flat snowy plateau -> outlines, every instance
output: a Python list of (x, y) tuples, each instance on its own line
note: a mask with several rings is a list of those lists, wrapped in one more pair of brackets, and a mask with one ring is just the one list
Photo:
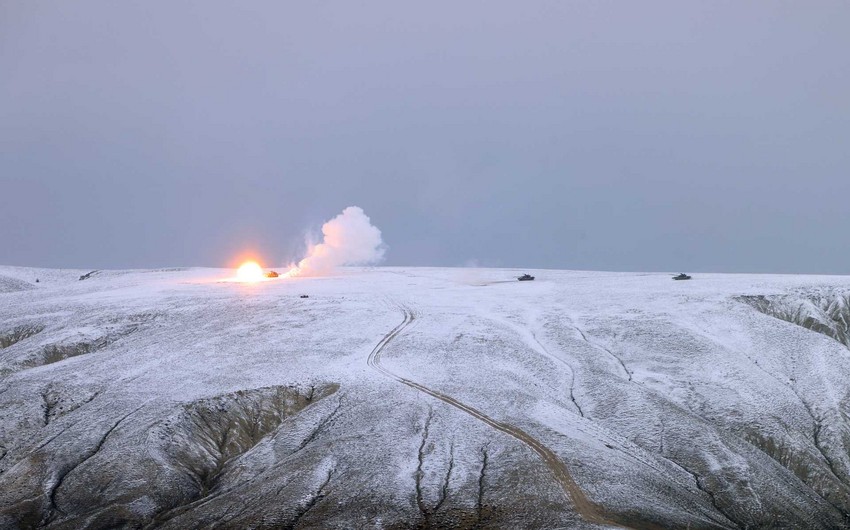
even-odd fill
[[(331, 277), (278, 279), (250, 285), (223, 281), (233, 271), (210, 269), (99, 271), (80, 279), (87, 271), (0, 267), (0, 528), (766, 528), (850, 528), (850, 277), (694, 274), (694, 280), (677, 282), (667, 274), (415, 268), (345, 269)], [(537, 275), (534, 282), (516, 282), (522, 271)]]

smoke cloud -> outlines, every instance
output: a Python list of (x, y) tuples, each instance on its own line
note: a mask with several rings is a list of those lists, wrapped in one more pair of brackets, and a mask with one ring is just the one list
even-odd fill
[(324, 224), (322, 228), (323, 239), (321, 243), (308, 245), (307, 256), (291, 269), (287, 275), (293, 276), (302, 275), (309, 276), (326, 274), (333, 271), (336, 267), (348, 265), (364, 265), (378, 263), (384, 258), (386, 247), (382, 241), (380, 229), (372, 225), (369, 218), (360, 207), (352, 206), (346, 208), (337, 216)]

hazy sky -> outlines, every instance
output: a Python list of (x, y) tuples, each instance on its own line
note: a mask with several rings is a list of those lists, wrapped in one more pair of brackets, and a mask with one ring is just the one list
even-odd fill
[(389, 265), (478, 265), (616, 270), (813, 272), (850, 273), (850, 2), (611, 2), (401, 1), (341, 2), (47, 2), (0, 0), (0, 264), (64, 267), (113, 268), (228, 264), (238, 252), (252, 248), (273, 264), (296, 258), (305, 234), (350, 205), (360, 205), (383, 232)]

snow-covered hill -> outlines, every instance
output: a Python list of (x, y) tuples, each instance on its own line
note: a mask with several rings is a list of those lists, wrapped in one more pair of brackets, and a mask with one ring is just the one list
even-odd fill
[(516, 282), (514, 270), (401, 268), (347, 269), (332, 277), (282, 279), (256, 284), (220, 283), (229, 270), (100, 271), (81, 281), (86, 272), (0, 267), (0, 527), (5, 528), (426, 528), (843, 528), (850, 513), (850, 363), (847, 277), (700, 274), (683, 283), (662, 274), (537, 271), (535, 282)]

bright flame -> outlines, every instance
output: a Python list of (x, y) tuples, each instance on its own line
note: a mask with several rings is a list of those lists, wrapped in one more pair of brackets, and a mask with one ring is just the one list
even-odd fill
[(248, 261), (239, 266), (236, 273), (236, 280), (240, 282), (249, 282), (251, 283), (263, 281), (265, 277), (262, 267), (256, 261)]

